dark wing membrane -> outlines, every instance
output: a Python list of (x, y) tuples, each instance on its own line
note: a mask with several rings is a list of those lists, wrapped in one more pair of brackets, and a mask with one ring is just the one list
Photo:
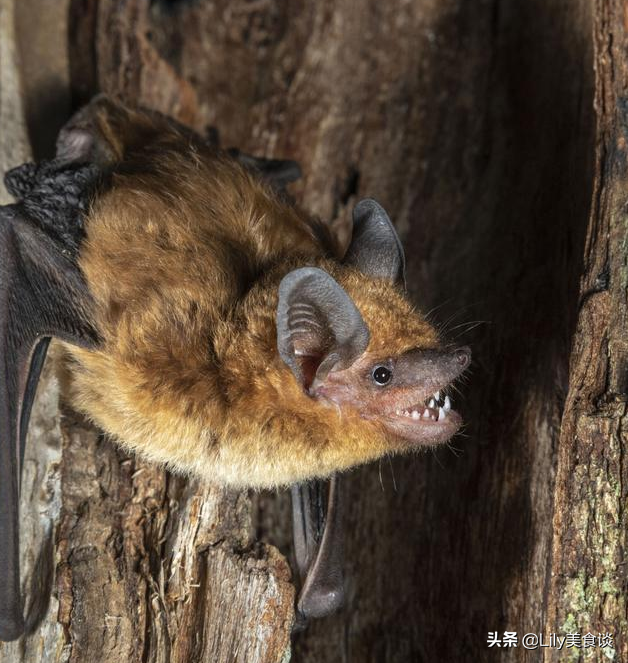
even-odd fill
[[(20, 636), (24, 629), (21, 601), (19, 569), (19, 494), (20, 470), (23, 459), (27, 425), (35, 391), (49, 339), (42, 339), (35, 347), (30, 360), (21, 350), (7, 351), (7, 346), (13, 345), (7, 337), (7, 343), (2, 343), (2, 354), (0, 358), (0, 369), (2, 373), (0, 384), (0, 595), (0, 640), (12, 640)], [(8, 336), (3, 328), (3, 339)]]
[(0, 208), (0, 640), (11, 640), (20, 636), (24, 630), (19, 577), (19, 500), (20, 474), (29, 415), (50, 337), (56, 336), (73, 343), (89, 347), (97, 344), (97, 335), (88, 321), (89, 295), (79, 270), (60, 244), (25, 216), (21, 204)]
[(76, 256), (83, 237), (83, 217), (94, 189), (102, 178), (99, 168), (93, 164), (79, 163), (66, 163), (59, 159), (35, 163), (26, 163), (7, 172), (4, 178), (6, 188), (12, 195), (21, 200), (21, 207), (24, 214), (47, 234), (63, 245), (64, 251)]

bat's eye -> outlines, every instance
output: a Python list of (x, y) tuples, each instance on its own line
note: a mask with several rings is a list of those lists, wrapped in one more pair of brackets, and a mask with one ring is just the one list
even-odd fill
[(379, 385), (385, 385), (389, 383), (392, 378), (392, 371), (385, 366), (378, 366), (374, 368), (372, 374), (373, 380)]

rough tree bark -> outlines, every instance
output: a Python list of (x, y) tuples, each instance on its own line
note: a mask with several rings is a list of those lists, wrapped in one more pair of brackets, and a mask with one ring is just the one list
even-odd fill
[[(53, 8), (41, 0), (18, 3), (0, 0), (0, 157), (3, 169), (28, 157), (28, 139), (39, 157), (50, 151), (54, 134), (72, 109), (101, 89), (162, 110), (202, 131), (217, 126), (223, 142), (259, 154), (296, 158), (306, 173), (295, 191), (300, 202), (344, 232), (353, 202), (366, 194), (382, 200), (407, 245), (410, 293), (450, 334), (473, 346), (475, 368), (460, 400), (468, 426), (451, 448), (360, 469), (347, 476), (347, 606), (341, 614), (314, 624), (290, 645), (293, 591), (288, 563), (290, 526), (287, 496), (231, 494), (185, 482), (121, 454), (69, 411), (56, 417), (57, 384), (50, 368), (33, 421), (23, 501), (23, 522), (33, 524), (24, 541), (28, 613), (34, 632), (20, 643), (0, 646), (0, 662), (69, 661), (270, 661), (329, 662), (628, 660), (625, 550), (627, 465), (624, 420), (628, 387), (626, 163), (627, 13), (620, 0), (387, 0), (212, 0), (67, 0)], [(612, 633), (614, 650), (487, 649), (488, 631)], [(53, 586), (49, 604), (36, 600)]]

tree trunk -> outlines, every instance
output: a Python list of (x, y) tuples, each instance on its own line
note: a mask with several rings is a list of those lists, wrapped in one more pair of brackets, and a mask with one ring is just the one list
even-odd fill
[[(25, 593), (31, 634), (19, 643), (0, 645), (0, 663), (47, 661), (230, 662), (309, 662), (508, 661), (628, 661), (626, 565), (628, 464), (624, 428), (628, 383), (626, 160), (627, 14), (619, 0), (410, 0), (298, 0), (67, 0), (63, 3), (0, 1), (0, 165), (4, 169), (28, 158), (29, 144), (37, 157), (49, 155), (56, 131), (73, 109), (101, 90), (163, 111), (203, 132), (217, 126), (223, 144), (261, 155), (298, 159), (306, 176), (293, 190), (299, 202), (346, 234), (351, 208), (360, 197), (377, 197), (391, 214), (406, 246), (410, 295), (455, 341), (473, 346), (474, 370), (459, 399), (468, 427), (449, 447), (364, 467), (345, 476), (347, 605), (340, 614), (314, 623), (291, 643), (294, 591), (290, 571), (289, 496), (235, 494), (185, 481), (121, 453), (65, 407), (57, 416), (58, 384), (50, 360), (31, 425), (22, 507)], [(523, 634), (611, 633), (613, 648), (524, 649)], [(488, 632), (517, 631), (518, 647), (488, 648)]]

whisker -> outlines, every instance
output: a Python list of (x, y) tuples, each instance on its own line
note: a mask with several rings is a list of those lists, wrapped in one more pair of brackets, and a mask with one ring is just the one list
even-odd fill
[(458, 449), (456, 446), (455, 448), (451, 442), (452, 441), (447, 441), (447, 446), (456, 458), (460, 457), (461, 454), (462, 456), (462, 449)]
[(388, 460), (392, 478), (394, 491), (395, 493), (398, 492), (394, 473), (394, 469), (390, 458), (388, 455)]
[(457, 338), (464, 333), (468, 333), (481, 325), (486, 324), (490, 324), (490, 321), (482, 320), (473, 321), (462, 323), (451, 328), (448, 333), (450, 333), (456, 330), (465, 327), (454, 337)]
[[(472, 324), (479, 321), (474, 321), (471, 323), (462, 323), (453, 327), (449, 327), (455, 320), (473, 308), (478, 306), (482, 303), (478, 301), (479, 302), (473, 302), (461, 307), (458, 309), (442, 322), (430, 320), (442, 335), (447, 335), (452, 331), (461, 326)], [(483, 321), (482, 322), (488, 323), (491, 321)]]
[(460, 390), (457, 386), (458, 385), (451, 383), (453, 384), (448, 385), (447, 390), (450, 390), (456, 394), (456, 395), (461, 397), (462, 396), (462, 392)]
[(445, 468), (443, 464), (436, 454), (436, 451), (434, 447), (431, 447), (430, 450), (435, 460), (444, 471), (445, 469)]
[(430, 320), (430, 318), (436, 311), (452, 301), (452, 298), (448, 298), (441, 303), (435, 306), (426, 313), (425, 313), (424, 317), (429, 320)]
[(481, 324), (483, 323), (488, 324), (492, 321), (484, 320), (472, 320), (470, 321), (462, 322), (455, 326), (451, 328), (452, 331), (460, 327), (467, 325)]
[[(479, 305), (479, 301), (474, 303), (469, 303), (459, 307), (454, 313), (452, 313), (448, 319), (449, 320), (453, 319), (466, 312), (473, 307)], [(452, 297), (448, 300), (446, 302), (452, 301)]]
[(445, 320), (436, 324), (437, 328), (443, 333), (447, 333), (449, 324), (462, 314), (462, 311), (458, 310), (451, 315)]

